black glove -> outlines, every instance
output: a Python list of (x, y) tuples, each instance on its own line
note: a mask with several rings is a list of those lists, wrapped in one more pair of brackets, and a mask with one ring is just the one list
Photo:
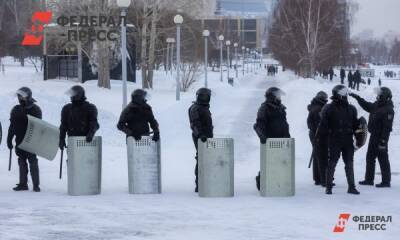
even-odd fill
[(8, 139), (7, 142), (8, 149), (13, 149), (13, 146), (12, 139)]
[(137, 141), (141, 140), (142, 137), (140, 135), (136, 135), (135, 137), (134, 135), (134, 139)]
[(260, 139), (260, 143), (262, 144), (266, 144), (267, 138), (263, 138), (265, 137), (261, 138)]
[(378, 145), (378, 150), (383, 152), (386, 151), (387, 151), (387, 145), (386, 141), (383, 140), (382, 139)]
[(204, 143), (207, 141), (207, 137), (203, 135), (204, 136), (200, 136), (201, 141)]
[(61, 150), (65, 150), (63, 149), (67, 146), (66, 145), (65, 139), (60, 139), (59, 143), (59, 147)]
[(152, 138), (152, 140), (156, 142), (159, 141), (160, 137), (160, 133), (159, 132), (155, 132)]
[(86, 142), (90, 143), (90, 141), (91, 143), (94, 137), (92, 134), (88, 134), (86, 137)]

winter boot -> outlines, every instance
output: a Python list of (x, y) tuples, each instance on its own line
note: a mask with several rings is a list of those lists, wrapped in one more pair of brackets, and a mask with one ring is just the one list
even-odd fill
[(353, 186), (349, 186), (348, 191), (349, 194), (353, 194), (358, 195), (361, 193), (355, 188), (354, 184)]
[(33, 191), (36, 192), (40, 192), (41, 190), (39, 186), (34, 186)]
[(29, 190), (28, 186), (24, 184), (17, 184), (17, 187), (14, 187), (13, 190), (16, 191), (25, 191)]
[(373, 181), (364, 180), (359, 182), (360, 185), (373, 186), (374, 185)]
[(330, 186), (326, 187), (326, 191), (324, 192), (328, 195), (332, 195), (332, 188), (333, 187)]
[(383, 182), (379, 184), (374, 185), (378, 188), (390, 188), (391, 186), (391, 184), (389, 183), (383, 183)]

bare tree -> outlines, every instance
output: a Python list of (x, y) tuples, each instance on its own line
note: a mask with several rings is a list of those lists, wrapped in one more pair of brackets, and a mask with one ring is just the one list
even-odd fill
[(316, 71), (329, 67), (338, 63), (340, 59), (341, 50), (344, 44), (350, 44), (346, 35), (346, 25), (349, 21), (344, 21), (339, 24), (340, 4), (338, 0), (280, 0), (274, 14), (274, 22), (272, 25), (269, 38), (269, 42), (274, 56), (286, 66), (307, 77), (313, 77)]

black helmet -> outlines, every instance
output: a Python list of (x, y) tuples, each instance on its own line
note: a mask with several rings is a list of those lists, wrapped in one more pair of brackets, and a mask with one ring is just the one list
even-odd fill
[(325, 104), (326, 103), (328, 102), (328, 94), (326, 92), (322, 91), (318, 92), (315, 98), (318, 101)]
[(132, 102), (139, 103), (137, 104), (145, 103), (146, 101), (147, 92), (145, 90), (141, 89), (137, 89), (132, 92), (131, 97)]
[(336, 85), (332, 90), (332, 99), (337, 100), (347, 100), (347, 98), (349, 91), (347, 87), (343, 85)]
[(201, 88), (197, 90), (196, 95), (196, 102), (198, 103), (205, 104), (209, 104), (211, 99), (211, 95), (212, 93), (210, 89), (206, 88)]
[(281, 103), (281, 97), (285, 95), (285, 93), (280, 89), (276, 87), (271, 87), (266, 91), (265, 96), (267, 100), (268, 101), (277, 103)]
[(71, 88), (71, 89), (66, 92), (66, 94), (70, 96), (72, 102), (77, 102), (86, 100), (85, 91), (83, 87), (79, 85), (76, 85)]
[(390, 89), (386, 87), (379, 87), (381, 88), (376, 88), (375, 91), (377, 95), (377, 100), (381, 102), (386, 102), (391, 100), (392, 98), (392, 93)]
[(26, 87), (21, 87), (21, 88), (17, 90), (16, 94), (20, 101), (31, 102), (36, 102), (36, 101), (32, 96), (32, 92), (30, 88)]

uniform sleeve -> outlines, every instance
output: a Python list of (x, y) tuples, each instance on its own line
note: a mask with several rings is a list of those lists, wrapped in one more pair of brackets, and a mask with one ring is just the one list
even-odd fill
[(355, 131), (358, 129), (359, 125), (358, 116), (357, 109), (353, 106), (352, 105), (353, 117), (353, 132), (357, 132)]
[(10, 117), (10, 127), (9, 125), (7, 140), (10, 142), (14, 138), (15, 134), (15, 122), (17, 111), (16, 107), (14, 107), (11, 112)]
[(149, 111), (149, 122), (150, 126), (152, 129), (154, 133), (159, 133), (159, 125), (156, 119), (155, 118), (152, 110), (150, 106)]
[(35, 107), (34, 107), (31, 115), (34, 117), (39, 118), (37, 119), (42, 119), (42, 112), (39, 106), (35, 105)]
[(316, 138), (319, 139), (325, 138), (328, 134), (329, 128), (330, 109), (329, 105), (326, 105), (321, 111), (321, 120), (319, 126), (317, 127)]
[(91, 103), (89, 111), (89, 118), (88, 120), (89, 124), (89, 128), (88, 135), (93, 136), (94, 136), (96, 132), (99, 128), (98, 117), (98, 112), (97, 108), (93, 105)]
[(382, 121), (382, 127), (381, 138), (379, 138), (385, 142), (388, 142), (390, 134), (392, 130), (394, 116), (394, 112), (393, 109), (391, 109), (384, 114)]
[(265, 107), (263, 106), (261, 106), (258, 111), (255, 126), (254, 124), (254, 129), (257, 134), (259, 137), (260, 138), (265, 138), (266, 134), (265, 130), (266, 131), (264, 126), (266, 126), (267, 122)]
[(190, 120), (191, 128), (193, 132), (193, 135), (199, 137), (203, 135), (203, 131), (200, 117), (199, 108), (191, 107), (189, 110), (189, 116)]
[(366, 112), (370, 113), (372, 110), (374, 106), (374, 104), (366, 101), (366, 100), (360, 97), (357, 97), (356, 99), (359, 104)]
[(68, 121), (67, 110), (67, 106), (64, 106), (61, 112), (61, 123), (59, 128), (60, 132), (60, 138), (61, 140), (65, 140), (68, 127)]
[(128, 107), (124, 109), (120, 116), (117, 126), (118, 129), (123, 132), (127, 135), (131, 134), (130, 133), (130, 131), (127, 125), (129, 120), (128, 118), (129, 114), (128, 116), (129, 111)]

